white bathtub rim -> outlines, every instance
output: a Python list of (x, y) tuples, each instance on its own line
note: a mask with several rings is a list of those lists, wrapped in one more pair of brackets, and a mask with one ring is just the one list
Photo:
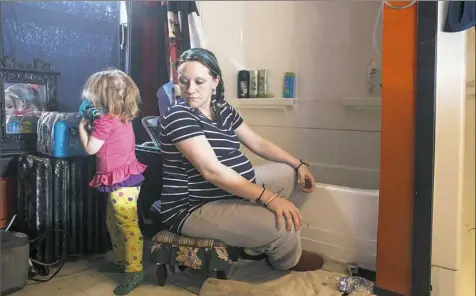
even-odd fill
[(349, 187), (337, 185), (315, 182), (315, 188), (331, 189), (335, 189), (343, 191), (356, 192), (363, 192), (373, 195), (371, 196), (378, 195), (379, 195), (379, 189), (366, 189)]

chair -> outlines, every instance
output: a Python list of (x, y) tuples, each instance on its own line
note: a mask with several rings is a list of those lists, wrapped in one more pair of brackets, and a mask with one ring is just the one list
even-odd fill
[(158, 107), (159, 109), (160, 114), (164, 114), (169, 107), (175, 104), (175, 101), (176, 93), (173, 81), (169, 81), (159, 88), (156, 94)]
[(168, 267), (175, 273), (175, 265), (182, 271), (187, 268), (191, 268), (195, 270), (206, 270), (214, 272), (218, 279), (227, 279), (226, 272), (231, 264), (239, 259), (242, 249), (237, 247), (231, 247), (218, 240), (202, 238), (193, 238), (173, 233), (167, 230), (161, 230), (152, 238), (151, 255), (151, 259), (157, 266), (156, 273), (158, 286), (164, 286), (167, 278)]
[[(220, 279), (226, 279), (226, 271), (232, 262), (237, 261), (242, 253), (242, 248), (228, 246), (224, 243), (218, 240), (206, 238), (193, 238), (173, 233), (167, 230), (163, 229), (153, 236), (151, 250), (151, 259), (157, 266), (157, 284), (164, 287), (167, 277), (167, 267), (171, 267), (172, 271), (175, 271), (175, 265), (182, 271), (188, 268), (199, 270), (207, 270), (216, 272), (216, 277)], [(149, 116), (143, 118), (141, 122), (154, 144), (158, 147), (160, 147), (159, 139), (160, 127), (159, 123), (160, 117), (156, 116)]]
[(143, 118), (142, 117), (141, 122), (144, 128), (155, 146), (160, 148), (160, 143), (159, 138), (160, 128), (159, 121), (160, 117), (158, 116), (147, 116)]

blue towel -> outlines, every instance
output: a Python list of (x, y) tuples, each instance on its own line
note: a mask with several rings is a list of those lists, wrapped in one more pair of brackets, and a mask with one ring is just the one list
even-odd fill
[(163, 115), (169, 107), (173, 105), (174, 103), (174, 85), (173, 81), (169, 81), (169, 82), (165, 84), (161, 87), (159, 89), (157, 92), (158, 106), (159, 110), (159, 114)]
[(460, 32), (468, 29), (476, 25), (476, 1), (450, 1), (448, 5), (448, 10), (446, 22), (444, 28), (444, 32)]

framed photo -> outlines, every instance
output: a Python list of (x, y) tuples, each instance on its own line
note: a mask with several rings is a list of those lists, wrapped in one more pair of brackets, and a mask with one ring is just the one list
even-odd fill
[(43, 111), (56, 111), (56, 106), (57, 82), (58, 72), (54, 72), (51, 64), (45, 63), (38, 59), (34, 59), (33, 64), (17, 64), (12, 57), (5, 56), (0, 61), (0, 150), (7, 152), (8, 151), (35, 150), (36, 144), (37, 122)]

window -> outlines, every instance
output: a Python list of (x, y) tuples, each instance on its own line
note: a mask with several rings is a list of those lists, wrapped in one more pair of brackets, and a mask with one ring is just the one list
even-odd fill
[(58, 111), (73, 112), (78, 110), (81, 89), (88, 76), (95, 72), (108, 67), (120, 67), (120, 38), (121, 34), (120, 25), (120, 1), (33, 1), (7, 2), (1, 1), (1, 30), (2, 34), (1, 45), (3, 55), (14, 57), (17, 63), (32, 63), (34, 58), (38, 58), (53, 65), (54, 70), (61, 73), (58, 80)]

